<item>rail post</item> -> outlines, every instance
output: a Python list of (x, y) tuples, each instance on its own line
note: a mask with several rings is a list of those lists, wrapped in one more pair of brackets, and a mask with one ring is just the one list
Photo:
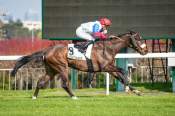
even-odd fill
[[(172, 67), (172, 91), (175, 92), (175, 67)], [(172, 52), (175, 52), (175, 39), (172, 39)]]
[[(126, 73), (128, 71), (127, 67), (128, 59), (126, 58), (117, 58), (116, 61), (116, 66), (125, 70)], [(124, 86), (120, 81), (116, 80), (116, 91), (124, 91)], [(127, 48), (123, 49), (119, 52), (122, 53), (127, 53), (127, 49), (125, 49)]]
[(72, 89), (77, 89), (77, 81), (78, 77), (77, 76), (77, 70), (71, 68), (71, 85)]

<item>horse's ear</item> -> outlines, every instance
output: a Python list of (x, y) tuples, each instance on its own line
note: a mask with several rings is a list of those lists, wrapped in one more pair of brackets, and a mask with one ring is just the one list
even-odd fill
[(131, 30), (129, 30), (129, 32), (131, 35), (137, 33), (135, 31)]
[(135, 32), (131, 30), (130, 29), (130, 33), (131, 35), (137, 33)]

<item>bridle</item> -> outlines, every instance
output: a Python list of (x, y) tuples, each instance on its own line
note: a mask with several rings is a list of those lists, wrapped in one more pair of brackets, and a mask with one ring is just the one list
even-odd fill
[(145, 48), (146, 46), (146, 44), (141, 42), (141, 41), (136, 39), (136, 35), (137, 37), (138, 35), (140, 39), (140, 36), (137, 34), (139, 33), (133, 33), (135, 34), (131, 34), (130, 39), (131, 37), (131, 43), (129, 47), (134, 48), (132, 49), (140, 50)]

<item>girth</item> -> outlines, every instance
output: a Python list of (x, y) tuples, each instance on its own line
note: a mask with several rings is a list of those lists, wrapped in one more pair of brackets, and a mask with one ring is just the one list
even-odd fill
[(88, 58), (85, 56), (88, 68), (88, 72), (94, 72), (94, 68), (93, 65), (92, 60)]

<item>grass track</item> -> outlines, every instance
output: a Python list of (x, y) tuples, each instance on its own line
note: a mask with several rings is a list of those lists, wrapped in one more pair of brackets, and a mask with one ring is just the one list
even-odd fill
[(116, 92), (112, 92), (109, 96), (105, 96), (104, 89), (88, 89), (76, 90), (75, 93), (79, 96), (79, 100), (73, 100), (69, 98), (65, 92), (61, 89), (49, 89), (45, 90), (41, 90), (38, 100), (32, 100), (31, 97), (34, 91), (0, 91), (0, 116), (175, 116), (175, 96), (173, 93), (163, 92), (147, 92), (142, 96), (137, 96), (130, 94)]

